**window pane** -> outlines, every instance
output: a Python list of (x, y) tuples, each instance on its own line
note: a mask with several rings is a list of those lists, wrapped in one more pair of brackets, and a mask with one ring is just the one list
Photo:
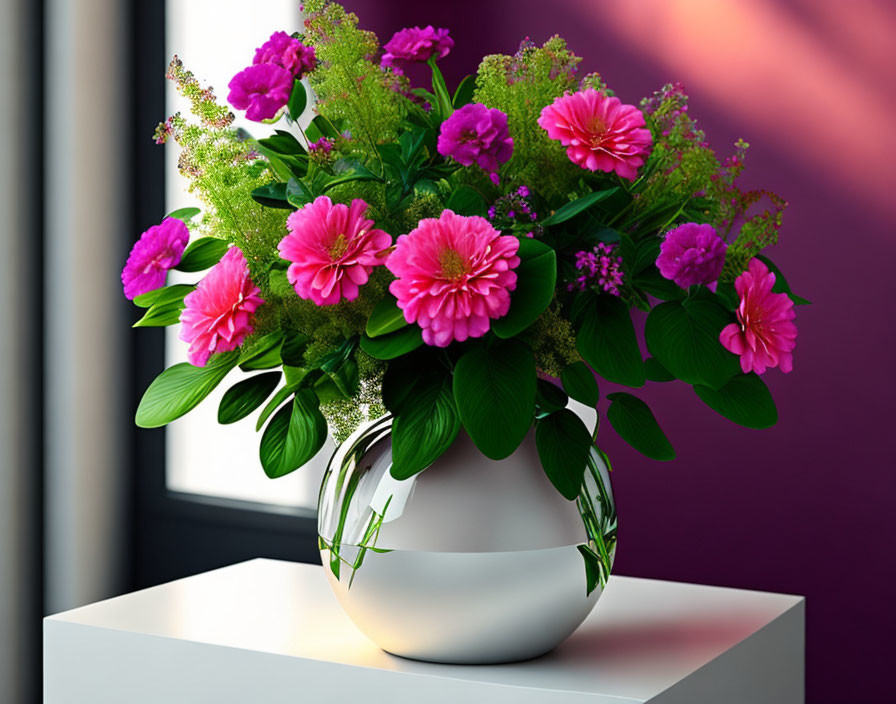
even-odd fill
[[(236, 370), (200, 406), (185, 417), (169, 425), (167, 437), (167, 485), (171, 490), (289, 506), (315, 507), (322, 472), (333, 447), (331, 440), (309, 465), (285, 478), (270, 480), (265, 476), (258, 459), (259, 434), (254, 431), (256, 413), (236, 424), (222, 426), (217, 423), (217, 406), (225, 390), (246, 375)], [(232, 76), (251, 62), (254, 50), (275, 30), (293, 31), (301, 29), (299, 0), (267, 0), (260, 5), (238, 0), (167, 0), (167, 47), (169, 56), (177, 54), (202, 83), (213, 86), (219, 101), (226, 100), (228, 82)], [(186, 188), (186, 181), (177, 171), (178, 148), (174, 144), (166, 146), (166, 201), (168, 210), (199, 204)], [(167, 364), (186, 361), (186, 345), (177, 339), (178, 329), (168, 329)], [(188, 104), (176, 91), (172, 82), (167, 82), (167, 114), (190, 112)], [(273, 131), (271, 127), (248, 122), (239, 114), (236, 124), (256, 135)], [(195, 280), (195, 275), (183, 276), (184, 280)]]

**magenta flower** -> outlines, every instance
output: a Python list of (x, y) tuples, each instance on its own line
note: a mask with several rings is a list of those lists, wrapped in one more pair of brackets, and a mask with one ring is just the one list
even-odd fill
[(387, 267), (398, 279), (390, 284), (389, 290), (395, 296), (407, 322), (420, 325), (425, 344), (446, 348), (453, 340), (461, 341), (482, 336), (490, 329), (490, 320), (506, 315), (510, 306), (510, 292), (516, 288), (517, 275), (513, 270), (521, 263), (517, 254), (519, 242), (514, 236), (503, 236), (482, 217), (457, 215), (449, 210), (444, 210), (439, 219), (423, 219), (413, 231), (398, 238), (395, 249), (386, 262)]
[(639, 109), (632, 105), (624, 105), (617, 97), (608, 97), (596, 89), (589, 89), (562, 96), (542, 110), (538, 123), (548, 134), (551, 139), (559, 140), (567, 149), (567, 154), (572, 161), (581, 167), (594, 171), (615, 172), (621, 177), (632, 180), (636, 178), (638, 168), (643, 165), (651, 150), (652, 136)]
[(183, 221), (173, 218), (165, 218), (160, 225), (153, 226), (146, 230), (132, 248), (121, 276), (125, 296), (130, 300), (138, 296), (161, 287), (165, 284), (167, 272), (179, 263), (189, 238), (189, 232)]
[(662, 276), (673, 281), (682, 288), (699, 284), (710, 285), (716, 282), (723, 268), (727, 246), (710, 224), (685, 223), (667, 233), (660, 247), (660, 254), (656, 260), (656, 264)]
[(254, 65), (263, 64), (274, 64), (289, 71), (294, 78), (301, 78), (314, 69), (316, 63), (315, 48), (305, 45), (298, 39), (292, 37), (285, 32), (280, 31), (272, 34), (268, 41), (256, 50), (253, 62)]
[(407, 62), (426, 62), (432, 57), (440, 59), (445, 57), (453, 46), (454, 42), (449, 35), (449, 29), (434, 29), (431, 25), (424, 28), (416, 27), (406, 28), (396, 32), (388, 43), (384, 46), (385, 52), (381, 60), (381, 66), (399, 68)]
[(185, 307), (180, 316), (181, 328), (179, 339), (189, 343), (188, 361), (199, 368), (205, 366), (211, 354), (236, 350), (254, 329), (253, 322), (254, 312), (265, 302), (260, 296), (260, 290), (251, 282), (247, 263), (243, 254), (239, 248), (232, 246), (219, 261), (184, 299)]
[(437, 145), (438, 151), (441, 155), (452, 158), (459, 163), (466, 166), (476, 163), (484, 170), (491, 173), (496, 172), (500, 164), (510, 160), (513, 150), (513, 140), (509, 135), (507, 123), (507, 115), (498, 109), (490, 109), (479, 103), (470, 103), (454, 112), (441, 126)]
[(782, 372), (789, 373), (792, 369), (792, 353), (797, 335), (797, 328), (792, 321), (795, 317), (793, 301), (784, 293), (771, 293), (776, 277), (762, 261), (754, 258), (750, 262), (747, 270), (735, 279), (735, 288), (740, 298), (737, 314), (738, 322), (727, 325), (720, 333), (720, 342), (726, 349), (740, 356), (740, 364), (744, 373), (755, 372), (761, 375), (768, 368), (779, 366)]
[(390, 234), (374, 228), (374, 221), (364, 218), (369, 204), (359, 199), (352, 200), (351, 206), (335, 204), (326, 196), (319, 196), (311, 203), (291, 214), (287, 219), (288, 235), (277, 245), (281, 257), (291, 262), (287, 272), (288, 279), (301, 298), (314, 301), (319, 306), (336, 304), (344, 298), (350, 301), (357, 298), (360, 286), (366, 283), (373, 268), (385, 263), (386, 250), (392, 245)]
[(599, 291), (603, 291), (616, 296), (622, 295), (619, 288), (623, 281), (622, 257), (615, 253), (616, 245), (611, 245), (601, 242), (590, 251), (580, 251), (576, 253), (576, 261), (575, 265), (579, 275), (573, 283), (568, 284), (568, 291), (584, 290), (590, 285)]
[(228, 86), (230, 90), (228, 101), (236, 108), (241, 110), (246, 109), (246, 118), (257, 122), (274, 117), (277, 113), (289, 100), (293, 86), (294, 79), (289, 71), (272, 63), (264, 63), (251, 66), (236, 74)]

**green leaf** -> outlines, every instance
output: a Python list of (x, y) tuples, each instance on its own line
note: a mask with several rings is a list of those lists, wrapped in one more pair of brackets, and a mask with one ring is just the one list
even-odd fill
[(276, 130), (274, 135), (269, 137), (257, 140), (258, 145), (269, 151), (281, 156), (305, 155), (305, 149), (295, 136), (289, 132), (282, 130)]
[(300, 79), (296, 79), (293, 88), (287, 107), (290, 117), (294, 122), (298, 122), (306, 107), (307, 103), (307, 94), (304, 86)]
[(591, 449), (592, 439), (588, 429), (577, 415), (570, 410), (564, 409), (553, 413), (537, 421), (535, 435), (537, 451), (543, 468), (550, 481), (563, 497), (571, 501), (576, 499), (580, 492)]
[(646, 375), (647, 379), (654, 382), (665, 382), (674, 381), (676, 377), (667, 370), (653, 357), (649, 357), (644, 361)]
[(269, 207), (285, 209), (293, 209), (293, 206), (287, 201), (286, 190), (286, 184), (282, 183), (274, 183), (254, 189), (251, 194), (252, 199), (264, 206)]
[(397, 331), (407, 325), (403, 312), (397, 305), (397, 301), (394, 296), (389, 294), (375, 305), (367, 322), (365, 330), (367, 336), (373, 338)]
[[(256, 423), (256, 432), (262, 428), (267, 420), (295, 391), (298, 387), (298, 384), (291, 384), (287, 375), (287, 385), (279, 390), (267, 404), (259, 416)], [(283, 370), (286, 371), (286, 366)]]
[(392, 476), (398, 479), (406, 479), (427, 468), (452, 445), (460, 429), (460, 420), (452, 393), (451, 376), (446, 370), (428, 368), (419, 373), (408, 393), (395, 411), (392, 428), (393, 438), (393, 463), (391, 469)]
[(739, 371), (738, 358), (723, 347), (718, 338), (723, 327), (732, 321), (731, 314), (713, 301), (702, 299), (690, 299), (682, 303), (670, 302), (657, 305), (648, 316), (645, 328), (645, 336), (648, 350), (668, 372), (687, 383), (694, 385), (701, 384), (717, 390)]
[[(507, 315), (493, 321), (491, 326), (496, 335), (501, 338), (509, 338), (518, 334), (533, 324), (550, 304), (554, 295), (557, 273), (556, 254), (553, 249), (535, 240), (526, 239), (521, 241), (520, 256), (522, 261), (515, 271), (517, 275), (517, 287), (511, 294), (511, 304)], [(523, 248), (523, 242), (529, 243)]]
[(304, 365), (304, 355), (310, 336), (300, 333), (289, 333), (285, 338), (280, 353), (283, 364), (297, 367)]
[(295, 178), (290, 178), (286, 185), (285, 192), (286, 198), (288, 203), (296, 208), (300, 208), (314, 200), (314, 196), (310, 189), (301, 181)]
[(781, 271), (770, 259), (763, 255), (756, 255), (756, 258), (765, 263), (771, 272), (775, 274), (775, 283), (772, 289), (773, 293), (786, 293), (793, 301), (795, 305), (808, 305), (812, 303), (806, 299), (796, 295), (792, 291), (787, 281)]
[(212, 356), (205, 367), (196, 367), (187, 363), (177, 364), (163, 371), (148, 387), (141, 400), (136, 413), (136, 423), (139, 427), (148, 428), (160, 427), (182, 416), (197, 406), (220, 382), (237, 363), (239, 357), (237, 352), (228, 352)]
[(267, 369), (280, 366), (281, 362), (280, 354), (284, 339), (283, 333), (278, 332), (267, 334), (253, 341), (251, 347), (244, 346), (240, 358), (240, 368), (244, 371)]
[(363, 334), (360, 340), (360, 348), (369, 355), (379, 360), (390, 360), (408, 353), (420, 347), (423, 343), (420, 328), (415, 325), (405, 327), (394, 332), (373, 338)]
[(541, 415), (546, 415), (565, 408), (568, 403), (568, 396), (563, 390), (551, 382), (544, 379), (537, 379), (536, 394), (536, 405), (537, 413)]
[(694, 390), (699, 398), (707, 405), (721, 415), (738, 424), (750, 428), (760, 429), (774, 426), (778, 419), (778, 413), (769, 390), (759, 376), (754, 373), (736, 375), (718, 390), (698, 385), (694, 386)]
[(666, 301), (682, 300), (686, 297), (687, 292), (672, 281), (664, 278), (657, 269), (653, 268), (642, 272), (632, 278), (632, 284), (658, 299)]
[(641, 387), (645, 382), (645, 374), (641, 354), (628, 308), (620, 298), (607, 294), (596, 296), (593, 306), (583, 311), (577, 337), (577, 349), (587, 363), (601, 376), (609, 381), (632, 387)]
[(675, 452), (649, 408), (644, 402), (631, 394), (622, 392), (609, 394), (607, 398), (612, 402), (607, 413), (607, 418), (620, 437), (637, 450), (651, 459), (666, 461), (674, 459)]
[(133, 299), (133, 303), (140, 307), (147, 308), (157, 305), (164, 305), (170, 303), (183, 301), (184, 297), (196, 287), (190, 284), (177, 284), (157, 289), (138, 296)]
[(618, 186), (613, 188), (595, 192), (564, 205), (558, 209), (552, 215), (541, 222), (542, 226), (550, 226), (559, 224), (568, 220), (583, 212), (599, 202), (611, 196), (619, 190)]
[(181, 313), (184, 308), (183, 300), (170, 303), (154, 305), (145, 313), (143, 317), (133, 324), (133, 328), (144, 327), (163, 327), (173, 325), (179, 322)]
[(243, 419), (256, 409), (267, 399), (277, 386), (282, 375), (277, 371), (256, 375), (239, 382), (225, 392), (218, 407), (218, 422), (222, 424), (229, 424)]
[(502, 459), (512, 454), (522, 441), (531, 426), (534, 414), (536, 387), (536, 370), (532, 350), (523, 342), (517, 339), (496, 342), (489, 347), (481, 346), (467, 352), (457, 363), (454, 376), (454, 395), (463, 425), (476, 445), (485, 456), (495, 460)]
[(572, 399), (594, 408), (598, 403), (600, 398), (598, 385), (593, 373), (584, 362), (575, 362), (565, 367), (561, 373), (561, 380), (563, 387)]
[(183, 272), (196, 272), (205, 270), (216, 264), (226, 252), (229, 246), (227, 241), (213, 237), (203, 237), (191, 243), (184, 252), (180, 262), (174, 269)]
[(170, 218), (177, 219), (187, 224), (196, 216), (201, 212), (199, 208), (193, 207), (186, 207), (174, 211), (165, 216), (165, 219)]
[(452, 101), (453, 107), (457, 109), (471, 102), (472, 102), (475, 86), (475, 76), (469, 75), (462, 80), (454, 94)]
[(586, 571), (586, 580), (587, 586), (586, 595), (590, 595), (600, 584), (601, 565), (601, 560), (599, 556), (586, 545), (582, 544), (576, 547), (584, 559)]
[(465, 185), (462, 185), (452, 192), (447, 202), (445, 207), (459, 215), (467, 216), (478, 215), (483, 215), (487, 209), (487, 205), (481, 194), (473, 188)]
[(310, 389), (302, 389), (296, 393), (292, 404), (281, 409), (269, 423), (262, 437), (260, 445), (260, 457), (263, 468), (268, 477), (277, 478), (288, 474), (302, 466), (315, 456), (325, 442), (327, 431), (326, 422), (319, 409), (318, 399)]
[(434, 55), (427, 62), (431, 69), (433, 74), (432, 79), (433, 92), (437, 98), (437, 104), (433, 104), (433, 108), (438, 108), (439, 113), (443, 120), (448, 118), (453, 113), (452, 100), (448, 92), (444, 78), (436, 63), (437, 59)]

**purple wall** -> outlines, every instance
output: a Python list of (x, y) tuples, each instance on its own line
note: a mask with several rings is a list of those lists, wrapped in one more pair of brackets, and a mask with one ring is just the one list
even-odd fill
[(643, 392), (679, 453), (674, 463), (651, 463), (606, 431), (601, 443), (613, 458), (621, 524), (617, 571), (624, 574), (807, 595), (808, 599), (808, 702), (882, 701), (892, 688), (883, 667), (884, 653), (891, 648), (893, 565), (893, 385), (896, 339), (888, 294), (892, 294), (896, 245), (892, 224), (896, 206), (892, 115), (896, 113), (894, 9), (862, 0), (851, 3), (751, 0), (699, 3), (669, 0), (642, 3), (509, 0), (445, 2), (347, 0), (345, 4), (385, 41), (401, 26), (433, 24), (450, 28), (457, 46), (441, 64), (450, 85), (475, 69), (483, 53), (512, 53), (526, 34), (540, 42), (556, 32), (567, 38), (586, 71), (600, 71), (625, 102), (634, 102), (669, 80), (680, 80), (690, 92), (692, 112), (720, 151), (741, 135), (751, 143), (745, 183), (778, 191), (790, 201), (779, 245), (771, 253), (797, 292), (815, 303), (798, 309), (799, 336), (793, 374), (766, 374), (782, 418), (777, 427), (762, 432), (740, 428), (712, 413), (685, 386), (651, 385)]

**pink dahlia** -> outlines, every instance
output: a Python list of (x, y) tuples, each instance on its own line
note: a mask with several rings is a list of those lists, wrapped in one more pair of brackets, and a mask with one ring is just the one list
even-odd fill
[(740, 298), (737, 314), (738, 323), (729, 324), (720, 332), (720, 342), (728, 350), (740, 356), (740, 364), (744, 373), (755, 372), (761, 375), (768, 368), (780, 366), (781, 371), (787, 373), (792, 370), (792, 355), (798, 330), (793, 322), (795, 316), (793, 301), (784, 293), (771, 293), (776, 277), (762, 261), (754, 258), (750, 262), (747, 270), (735, 279), (735, 288)]
[(287, 270), (288, 279), (300, 297), (314, 301), (319, 306), (336, 304), (343, 299), (352, 300), (357, 298), (360, 286), (366, 283), (373, 268), (385, 263), (385, 252), (392, 244), (391, 236), (382, 230), (374, 229), (374, 221), (364, 218), (369, 204), (359, 199), (352, 200), (351, 206), (332, 203), (329, 197), (319, 196), (311, 203), (291, 214), (286, 221), (289, 232), (278, 245), (281, 258), (292, 262)]
[(162, 223), (151, 227), (144, 232), (133, 247), (121, 275), (125, 296), (129, 299), (159, 288), (165, 284), (167, 272), (179, 263), (189, 238), (189, 232), (183, 221), (173, 218), (166, 218)]
[(289, 35), (285, 32), (280, 31), (272, 34), (268, 41), (256, 50), (253, 62), (254, 65), (263, 64), (274, 64), (287, 70), (296, 78), (301, 78), (315, 68), (316, 60), (314, 47), (304, 45), (300, 40)]
[(190, 343), (188, 361), (199, 368), (205, 366), (211, 354), (236, 350), (253, 330), (253, 314), (265, 301), (259, 296), (260, 290), (251, 282), (247, 263), (241, 250), (235, 246), (229, 248), (222, 258), (184, 299), (185, 307), (180, 316), (181, 327), (180, 339)]
[(538, 123), (548, 134), (550, 138), (558, 140), (566, 147), (569, 159), (581, 167), (594, 171), (616, 172), (620, 177), (635, 180), (638, 167), (643, 165), (651, 149), (652, 139), (641, 111), (633, 105), (624, 105), (617, 97), (608, 97), (596, 89), (589, 89), (575, 93), (563, 95), (542, 110)]
[(294, 82), (293, 75), (287, 70), (273, 63), (263, 63), (248, 67), (234, 76), (227, 87), (231, 90), (227, 99), (235, 108), (246, 111), (246, 118), (259, 122), (273, 117), (289, 100)]
[(513, 139), (509, 136), (507, 115), (498, 109), (490, 109), (479, 103), (473, 103), (463, 106), (442, 123), (437, 144), (438, 152), (442, 155), (453, 159), (464, 166), (468, 166), (475, 162), (485, 171), (496, 172), (500, 164), (510, 160), (513, 150)]
[(386, 266), (398, 278), (390, 284), (390, 291), (395, 296), (407, 322), (421, 326), (424, 341), (431, 346), (446, 347), (454, 340), (463, 341), (470, 337), (481, 337), (490, 329), (490, 320), (506, 315), (510, 306), (510, 292), (516, 288), (517, 275), (513, 270), (520, 264), (517, 254), (519, 242), (514, 236), (503, 236), (482, 217), (457, 215), (449, 210), (444, 210), (439, 219), (423, 219), (413, 231), (398, 238), (394, 252), (389, 256)]
[(381, 60), (381, 66), (399, 68), (406, 62), (426, 62), (432, 57), (440, 59), (445, 57), (453, 46), (454, 42), (449, 35), (449, 30), (444, 28), (434, 29), (431, 25), (422, 29), (418, 27), (405, 28), (395, 33), (388, 43), (384, 45), (385, 52)]
[(699, 284), (710, 285), (716, 282), (723, 268), (727, 246), (710, 224), (685, 223), (667, 233), (660, 247), (660, 254), (656, 260), (656, 264), (662, 276), (673, 281), (682, 288)]

